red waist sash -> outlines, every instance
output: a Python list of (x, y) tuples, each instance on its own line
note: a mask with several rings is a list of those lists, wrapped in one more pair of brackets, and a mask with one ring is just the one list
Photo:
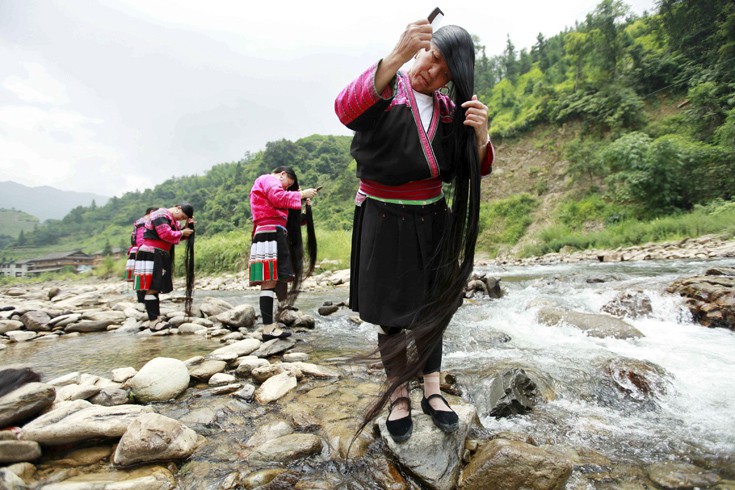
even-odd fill
[(366, 195), (384, 199), (417, 200), (425, 200), (434, 198), (442, 194), (442, 180), (438, 177), (408, 183), (395, 186), (390, 186), (379, 183), (375, 181), (365, 179), (360, 181), (360, 191)]

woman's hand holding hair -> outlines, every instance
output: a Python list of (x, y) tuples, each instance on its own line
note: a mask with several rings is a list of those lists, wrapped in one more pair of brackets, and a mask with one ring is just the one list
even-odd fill
[(485, 146), (489, 140), (488, 131), (488, 107), (480, 101), (478, 100), (476, 95), (473, 95), (471, 100), (465, 102), (460, 106), (466, 110), (464, 125), (470, 126), (474, 129), (478, 146)]
[(186, 228), (182, 230), (182, 233), (183, 237), (187, 237), (194, 233), (194, 230), (190, 228)]
[(427, 19), (421, 19), (408, 25), (402, 34), (398, 42), (391, 52), (381, 62), (375, 75), (375, 87), (378, 93), (382, 92), (388, 85), (399, 69), (422, 49), (428, 49), (432, 38), (433, 28)]
[(314, 188), (309, 188), (311, 189), (300, 190), (301, 195), (301, 199), (310, 199), (316, 196), (317, 192), (318, 191)]

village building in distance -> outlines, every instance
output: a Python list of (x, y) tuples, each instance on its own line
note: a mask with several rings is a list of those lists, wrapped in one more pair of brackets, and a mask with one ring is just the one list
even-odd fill
[(77, 272), (83, 272), (91, 270), (95, 264), (96, 257), (85, 253), (77, 249), (76, 251), (51, 253), (43, 257), (16, 261), (14, 260), (0, 262), (0, 275), (16, 277), (32, 277), (47, 272), (58, 272), (67, 267), (72, 269)]

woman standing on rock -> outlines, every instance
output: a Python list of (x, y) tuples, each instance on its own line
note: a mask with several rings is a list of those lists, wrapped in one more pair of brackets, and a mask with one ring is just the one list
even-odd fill
[[(128, 251), (128, 259), (126, 265), (127, 281), (132, 283), (134, 280), (135, 259), (138, 250), (143, 241), (143, 235), (145, 231), (145, 225), (148, 220), (150, 213), (157, 208), (150, 207), (146, 209), (145, 214), (134, 222), (130, 238), (131, 242), (131, 246)], [(145, 291), (137, 291), (137, 299), (139, 303), (144, 303)]]
[[(335, 110), (342, 123), (356, 132), (350, 150), (356, 161), (360, 187), (356, 197), (351, 264), (350, 305), (366, 321), (378, 326), (378, 347), (387, 377), (387, 384), (376, 403), (366, 413), (361, 430), (391, 400), (386, 426), (395, 442), (407, 441), (413, 430), (408, 382), (422, 373), (424, 396), (420, 405), (439, 428), (448, 433), (458, 429), (458, 417), (439, 392), (443, 332), (462, 301), (463, 291), (472, 268), (478, 228), (480, 196), (480, 176), (490, 174), (494, 151), (488, 136), (487, 107), (474, 96), (474, 46), (471, 36), (459, 26), (447, 26), (435, 31), (425, 18), (408, 25), (393, 50), (346, 87), (336, 99)], [(450, 190), (452, 209), (448, 209), (443, 190)], [(398, 70), (413, 58), (413, 64), (406, 74)]]
[[(173, 289), (174, 246), (184, 239), (192, 240), (194, 231), (193, 208), (190, 204), (185, 203), (169, 208), (161, 208), (151, 212), (145, 226), (142, 243), (137, 251), (134, 269), (134, 288), (138, 291), (144, 291), (144, 303), (148, 317), (150, 330), (159, 330), (166, 325), (160, 318), (160, 306), (159, 293), (170, 293)], [(187, 254), (185, 258), (185, 264), (187, 279), (187, 312), (191, 302), (191, 289), (193, 282), (193, 242), (187, 243)], [(180, 221), (186, 221), (185, 229), (181, 229)]]
[[(302, 279), (309, 276), (313, 271), (316, 259), (316, 241), (311, 213), (311, 200), (318, 192), (313, 188), (300, 190), (296, 172), (290, 167), (280, 165), (269, 174), (262, 175), (256, 179), (250, 192), (250, 201), (253, 225), (249, 266), (249, 286), (260, 285), (261, 290), (259, 303), (263, 326), (262, 337), (264, 341), (289, 337), (291, 333), (280, 330), (274, 320), (274, 297), (281, 301), (288, 300), (291, 305), (295, 301)], [(301, 224), (307, 224), (307, 242), (309, 258), (309, 267), (305, 275), (303, 268), (303, 244), (301, 234)], [(302, 200), (305, 200), (305, 216), (302, 220)], [(287, 282), (292, 282), (291, 292), (287, 294)]]

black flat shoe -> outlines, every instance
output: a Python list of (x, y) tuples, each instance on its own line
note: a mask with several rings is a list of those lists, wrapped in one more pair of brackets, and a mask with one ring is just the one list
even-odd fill
[(459, 429), (459, 419), (457, 414), (450, 408), (451, 411), (436, 410), (428, 403), (432, 398), (439, 397), (449, 408), (449, 403), (439, 394), (433, 394), (427, 398), (422, 396), (421, 405), (422, 409), (425, 414), (431, 415), (433, 421), (436, 426), (446, 433), (452, 433)]
[(262, 341), (264, 342), (276, 339), (284, 339), (291, 336), (292, 334), (291, 332), (287, 332), (283, 331), (281, 334), (277, 335), (267, 334), (263, 333), (262, 336)]
[(409, 439), (412, 433), (413, 425), (410, 412), (411, 410), (411, 400), (407, 397), (399, 397), (390, 403), (389, 412), (389, 417), (394, 406), (399, 402), (403, 400), (407, 400), (409, 415), (400, 419), (390, 420), (386, 419), (386, 427), (393, 440), (398, 443), (403, 442)]

